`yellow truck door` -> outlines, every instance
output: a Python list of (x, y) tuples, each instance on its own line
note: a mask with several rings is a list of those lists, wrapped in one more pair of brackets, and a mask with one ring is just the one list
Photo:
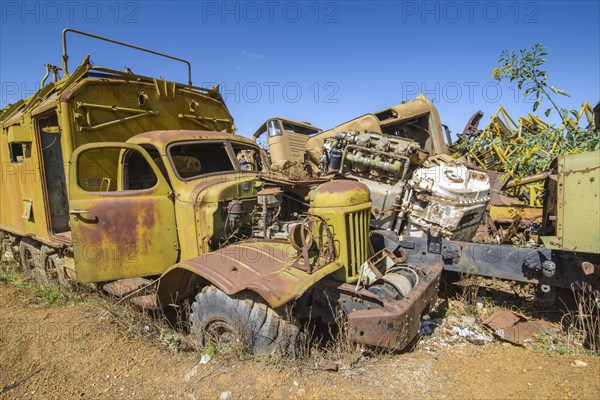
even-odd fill
[(76, 149), (71, 157), (69, 184), (70, 224), (72, 232), (76, 279), (83, 282), (95, 282), (159, 274), (178, 261), (178, 246), (174, 207), (171, 195), (172, 190), (169, 184), (147, 152), (139, 145), (110, 142), (84, 145)]

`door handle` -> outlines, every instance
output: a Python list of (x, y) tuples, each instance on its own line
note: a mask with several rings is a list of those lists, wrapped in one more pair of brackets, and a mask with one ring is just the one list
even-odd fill
[(80, 215), (88, 213), (90, 213), (90, 211), (86, 210), (70, 209), (69, 212), (69, 214), (76, 215)]

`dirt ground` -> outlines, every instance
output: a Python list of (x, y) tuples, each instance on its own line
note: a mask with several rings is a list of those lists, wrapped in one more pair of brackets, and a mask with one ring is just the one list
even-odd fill
[(205, 364), (199, 364), (200, 353), (171, 351), (163, 342), (124, 334), (118, 327), (102, 318), (99, 307), (89, 302), (67, 306), (49, 307), (33, 302), (31, 290), (2, 283), (0, 287), (0, 391), (4, 392), (0, 398), (13, 399), (113, 399), (122, 398), (215, 399), (229, 397), (223, 392), (231, 392), (230, 399), (297, 398), (317, 399), (380, 398), (423, 398), (427, 399), (506, 398), (600, 399), (600, 358), (586, 355), (561, 355), (554, 353), (541, 353), (497, 342), (481, 346), (465, 343), (432, 352), (424, 349), (402, 354), (380, 356), (361, 362), (351, 369), (342, 368), (336, 372), (259, 360), (238, 361), (216, 358)]

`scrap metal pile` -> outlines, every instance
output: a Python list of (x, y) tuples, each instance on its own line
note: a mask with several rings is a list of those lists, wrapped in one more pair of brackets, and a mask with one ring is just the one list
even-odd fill
[[(309, 124), (278, 118), (267, 120), (254, 135), (255, 140), (268, 132), (268, 150), (273, 161), (273, 170), (293, 180), (300, 167), (303, 179), (339, 174), (363, 182), (369, 187), (373, 203), (371, 224), (376, 229), (395, 232), (398, 237), (438, 237), (446, 239), (526, 246), (534, 246), (542, 223), (544, 185), (549, 173), (549, 161), (561, 152), (576, 153), (582, 151), (576, 147), (562, 150), (559, 136), (548, 123), (531, 113), (516, 120), (501, 105), (483, 129), (478, 128), (484, 114), (480, 111), (474, 114), (454, 144), (447, 130), (444, 138), (439, 115), (431, 102), (421, 95), (412, 101), (359, 117), (325, 131)], [(563, 123), (576, 127), (585, 123), (589, 126), (599, 125), (593, 119), (600, 113), (585, 102), (579, 111), (566, 118)], [(535, 173), (527, 176), (516, 170), (513, 159), (528, 160), (533, 156), (549, 158), (543, 168), (532, 163)], [(527, 137), (542, 130), (551, 132), (549, 148), (525, 146)]]
[[(0, 161), (11, 167), (0, 187), (0, 261), (18, 261), (25, 275), (43, 285), (85, 284), (145, 308), (173, 312), (190, 303), (190, 330), (202, 345), (243, 343), (244, 350), (256, 354), (294, 355), (300, 343), (300, 327), (311, 321), (334, 325), (340, 312), (345, 315), (353, 342), (395, 350), (403, 349), (419, 334), (420, 320), (435, 307), (442, 269), (535, 284), (545, 300), (552, 301), (553, 289), (583, 282), (600, 283), (600, 231), (592, 219), (600, 220), (600, 142), (598, 132), (570, 127), (591, 116), (588, 105), (573, 119), (564, 119), (569, 135), (545, 133), (555, 128), (532, 116), (515, 123), (502, 108), (484, 130), (478, 131), (479, 113), (454, 147), (433, 104), (421, 94), (412, 101), (361, 116), (325, 131), (307, 123), (278, 118), (269, 119), (253, 135), (255, 142), (235, 133), (234, 121), (217, 87), (210, 89), (192, 86), (191, 66), (188, 61), (97, 35), (68, 28), (63, 31), (62, 76), (49, 64), (39, 92), (0, 111)], [(185, 63), (188, 67), (188, 83), (179, 83), (96, 66), (87, 58), (70, 74), (68, 68), (67, 33), (93, 38)], [(540, 205), (544, 198), (539, 241), (529, 248), (476, 243), (477, 233), (492, 223), (500, 243), (506, 242), (506, 234), (497, 235), (499, 206), (517, 235), (521, 227), (514, 210), (523, 213)], [(592, 140), (580, 148), (564, 141), (584, 139), (590, 131)], [(503, 184), (500, 175), (508, 172), (520, 179)], [(94, 101), (85, 98), (86, 89), (93, 86), (98, 95)], [(32, 169), (40, 172), (40, 180), (23, 180)], [(539, 154), (561, 154), (553, 164)], [(540, 169), (533, 178), (526, 176), (532, 165)], [(533, 184), (544, 180), (543, 197)], [(539, 143), (528, 149), (530, 137), (541, 138)], [(132, 107), (126, 93), (137, 93)], [(89, 248), (98, 249), (97, 257), (89, 257)], [(51, 71), (54, 81), (44, 84)], [(545, 147), (548, 137), (556, 142)]]
[[(599, 125), (594, 119), (594, 115), (598, 115), (598, 105), (595, 112), (588, 102), (584, 102), (580, 110), (565, 118), (561, 129), (556, 129), (539, 117), (530, 113), (526, 116), (515, 119), (501, 105), (483, 129), (478, 128), (483, 115), (481, 111), (476, 112), (470, 119), (462, 133), (458, 135), (458, 141), (450, 146), (454, 157), (464, 160), (467, 165), (484, 170), (490, 177), (492, 192), (487, 223), (480, 230), (475, 240), (490, 243), (504, 243), (530, 246), (535, 244), (542, 220), (544, 191), (546, 179), (550, 174), (550, 161), (560, 154), (574, 154), (584, 151), (575, 143), (566, 148), (561, 147), (561, 133), (567, 128), (577, 128), (582, 125), (592, 128)], [(538, 164), (531, 162), (528, 176), (519, 171), (515, 160), (521, 163), (525, 163), (535, 157), (548, 160)], [(527, 140), (539, 132), (546, 135), (547, 141), (542, 144), (535, 143), (531, 145)]]
[(540, 300), (552, 302), (555, 287), (570, 287), (572, 282), (595, 282), (600, 274), (600, 233), (597, 223), (576, 226), (580, 218), (598, 219), (600, 215), (597, 199), (600, 163), (599, 136), (600, 104), (593, 109), (586, 103), (558, 128), (530, 114), (515, 121), (501, 106), (482, 130), (478, 127), (484, 113), (478, 112), (472, 117), (456, 143), (452, 143), (448, 128), (444, 130), (437, 110), (425, 96), (419, 95), (415, 100), (361, 116), (325, 131), (305, 122), (296, 130), (296, 122), (279, 118), (269, 120), (253, 135), (256, 141), (266, 138), (271, 160), (293, 160), (306, 165), (308, 179), (354, 179), (368, 186), (371, 199), (371, 242), (375, 249), (382, 248), (408, 255), (407, 261), (417, 266), (442, 260), (447, 270), (537, 284)]
[[(285, 128), (295, 126), (293, 121), (278, 119), (268, 120), (255, 135), (255, 141), (264, 133), (268, 133), (269, 150), (272, 160), (287, 159), (303, 160), (318, 177), (342, 176), (362, 182), (369, 188), (372, 202), (371, 225), (380, 235), (396, 242), (405, 237), (444, 239), (468, 241), (473, 238), (484, 216), (490, 197), (490, 182), (487, 174), (451, 157), (444, 138), (441, 122), (436, 109), (430, 101), (421, 95), (412, 101), (359, 117), (326, 131), (313, 127), (312, 135), (308, 136)], [(295, 143), (293, 154), (281, 156), (282, 151), (291, 151), (289, 146), (281, 148), (281, 143)], [(268, 126), (279, 123), (277, 129), (270, 130)]]

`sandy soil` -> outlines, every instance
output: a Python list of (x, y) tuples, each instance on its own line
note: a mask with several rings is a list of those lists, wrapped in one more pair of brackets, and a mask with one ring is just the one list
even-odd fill
[[(225, 392), (231, 392), (231, 399), (296, 398), (342, 399), (355, 398), (438, 398), (442, 399), (486, 398), (559, 398), (600, 399), (600, 358), (586, 355), (566, 355), (539, 353), (510, 345), (497, 343), (480, 346), (464, 343), (434, 352), (419, 350), (404, 354), (380, 356), (360, 363), (352, 369), (341, 369), (337, 372), (257, 360), (238, 361), (215, 358), (206, 364), (199, 364), (200, 353), (171, 351), (160, 341), (125, 335), (116, 325), (99, 318), (101, 310), (93, 304), (85, 303), (70, 306), (44, 307), (33, 301), (31, 290), (0, 283), (0, 391), (4, 391), (0, 398), (14, 399), (109, 399), (130, 398), (217, 399)], [(577, 366), (576, 361), (584, 362), (587, 366)]]

